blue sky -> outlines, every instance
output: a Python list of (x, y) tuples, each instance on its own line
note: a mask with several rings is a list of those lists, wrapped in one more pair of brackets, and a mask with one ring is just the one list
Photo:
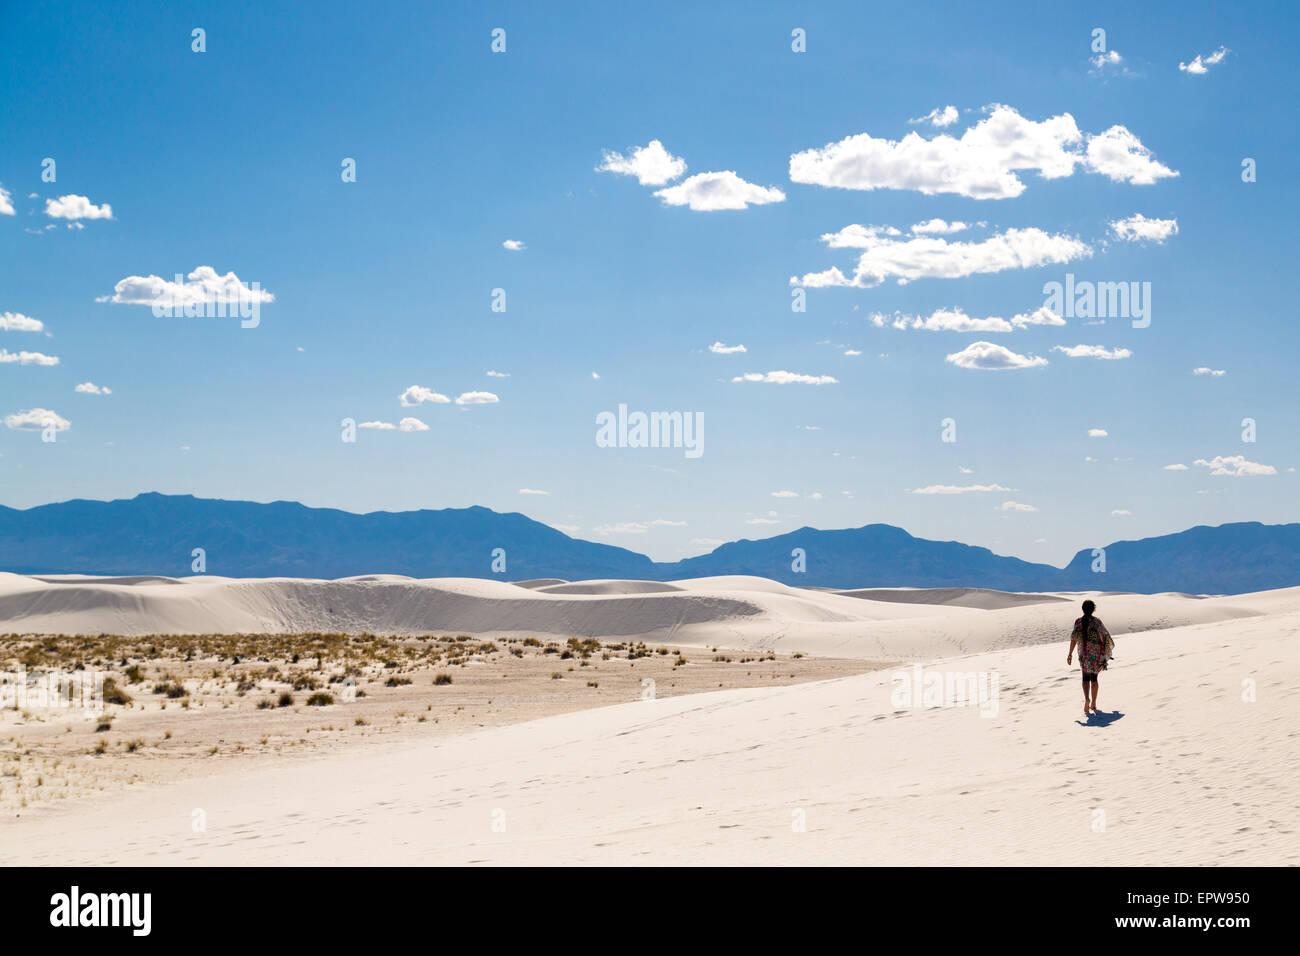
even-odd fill
[[(1289, 284), (1295, 253), (1295, 11), (1278, 4), (1223, 12), (1208, 4), (994, 6), (662, 4), (638, 12), (611, 5), (321, 4), (5, 5), (0, 214), (0, 384), (0, 502), (17, 508), (75, 497), (116, 498), (151, 490), (372, 511), (475, 505), (525, 513), (575, 534), (675, 560), (735, 538), (878, 522), (1060, 565), (1079, 548), (1226, 521), (1295, 521), (1297, 334)], [(156, 317), (149, 306), (96, 299), (131, 298), (132, 277), (188, 275), (203, 266), (273, 294), (254, 329), (229, 318)], [(595, 417), (618, 408), (703, 415), (703, 455), (689, 460), (680, 448), (598, 448)], [(1043, 319), (1045, 282), (1150, 282), (1150, 325), (1135, 329), (1129, 317)], [(359, 424), (417, 419), (425, 430), (359, 428), (355, 443), (341, 440), (344, 418)], [(46, 443), (34, 420), (49, 411), (70, 426)], [(748, 196), (769, 200), (729, 210), (696, 206)], [(412, 385), (449, 400), (401, 405)], [(191, 51), (193, 28), (205, 29), (206, 52)], [(956, 420), (956, 442), (941, 441), (943, 419)], [(491, 51), (493, 28), (505, 29), (505, 53)], [(492, 289), (505, 289), (506, 311), (492, 312)], [(343, 159), (356, 160), (356, 182), (341, 179)], [(1256, 182), (1241, 181), (1246, 157), (1256, 160)], [(796, 381), (744, 381), (789, 372)]]

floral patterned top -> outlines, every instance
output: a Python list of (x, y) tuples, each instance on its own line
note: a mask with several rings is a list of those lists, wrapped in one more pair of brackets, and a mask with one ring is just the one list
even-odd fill
[(1078, 642), (1079, 661), (1082, 671), (1086, 673), (1096, 673), (1107, 668), (1107, 660), (1113, 656), (1114, 642), (1101, 620), (1093, 615), (1086, 639), (1082, 634), (1082, 616), (1075, 621), (1071, 639)]

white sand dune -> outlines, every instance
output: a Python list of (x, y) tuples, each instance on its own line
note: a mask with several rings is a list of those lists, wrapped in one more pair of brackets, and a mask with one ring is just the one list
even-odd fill
[[(642, 640), (688, 646), (713, 646), (892, 660), (918, 660), (1061, 640), (1083, 595), (1023, 595), (968, 589), (861, 591), (851, 594), (791, 587), (761, 578), (730, 576), (662, 583), (618, 581), (574, 582), (528, 589), (503, 581), (453, 578), (420, 580), (394, 575), (369, 575), (329, 581), (304, 579), (160, 578), (101, 578), (0, 574), (0, 630), (27, 633), (114, 633), (122, 635), (333, 631), (404, 634), (447, 633), (489, 637), (532, 634)], [(1114, 635), (1250, 617), (1300, 603), (1300, 588), (1270, 594), (1207, 598), (1178, 595), (1096, 595), (1100, 615)]]
[[(1167, 597), (1105, 599), (1129, 621), (1216, 611), (1205, 621), (1131, 634), (1117, 642), (1117, 661), (1102, 678), (1103, 725), (1081, 725), (1077, 669), (1067, 669), (1059, 625), (1064, 605), (1039, 605), (996, 612), (947, 608), (944, 616), (885, 620), (890, 627), (930, 628), (987, 617), (1030, 621), (1047, 608), (1058, 623), (1053, 646), (1005, 646), (928, 665), (941, 672), (993, 672), (1000, 678), (996, 716), (972, 707), (899, 707), (889, 671), (817, 683), (639, 701), (458, 736), (374, 747), (366, 753), (289, 760), (269, 769), (211, 776), (150, 791), (133, 790), (105, 806), (58, 809), (0, 823), (0, 864), (19, 864), (864, 864), (1044, 864), (1147, 865), (1300, 864), (1300, 737), (1292, 701), (1300, 670), (1300, 588), (1220, 601)], [(196, 810), (206, 814), (206, 831), (191, 829)], [(1255, 681), (1255, 703), (1242, 698), (1246, 681)], [(875, 602), (837, 596), (836, 601), (871, 607)]]

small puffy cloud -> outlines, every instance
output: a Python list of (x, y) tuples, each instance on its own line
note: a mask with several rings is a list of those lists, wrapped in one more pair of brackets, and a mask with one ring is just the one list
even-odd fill
[(762, 205), (784, 201), (786, 197), (782, 191), (774, 187), (762, 187), (746, 181), (731, 171), (697, 173), (676, 185), (657, 190), (655, 195), (661, 198), (667, 205), (676, 206), (686, 205), (694, 211), (715, 211), (744, 209), (751, 205)]
[(488, 370), (485, 374), (489, 377), (498, 378), (506, 378), (510, 377), (509, 373), (506, 373), (494, 370)]
[(426, 403), (446, 404), (451, 402), (450, 398), (425, 387), (413, 385), (405, 390), (399, 397), (400, 404), (404, 407), (411, 407)]
[(34, 408), (5, 416), (5, 424), (9, 429), (24, 430), (41, 430), (52, 426), (59, 432), (69, 430), (72, 424), (53, 411), (41, 408)]
[(1226, 370), (1218, 370), (1207, 367), (1198, 367), (1193, 370), (1193, 374), (1199, 376), (1204, 376), (1219, 377), (1226, 374)]
[(1109, 228), (1116, 237), (1124, 241), (1152, 241), (1162, 244), (1169, 236), (1178, 234), (1177, 219), (1149, 219), (1140, 213), (1128, 218), (1109, 222)]
[(953, 106), (950, 105), (933, 109), (924, 116), (908, 120), (909, 124), (915, 125), (929, 122), (933, 127), (940, 128), (946, 127), (956, 123), (959, 117), (959, 111)]
[(540, 495), (545, 496), (550, 494), (549, 491), (527, 488), (522, 488), (518, 490), (518, 494), (525, 495)]
[(490, 404), (499, 402), (499, 398), (496, 394), (484, 391), (471, 391), (460, 394), (455, 400), (456, 405)]
[(1034, 512), (1038, 511), (1038, 507), (1009, 500), (1008, 499), (994, 509), (1005, 512)]
[(1109, 68), (1119, 68), (1123, 62), (1123, 58), (1119, 52), (1115, 50), (1111, 50), (1099, 54), (1093, 57), (1089, 61), (1097, 72), (1101, 72)]
[(971, 344), (961, 351), (947, 355), (945, 360), (949, 363), (961, 368), (987, 370), (1001, 370), (1024, 369), (1046, 366), (1048, 362), (1045, 358), (1020, 354), (990, 342), (980, 341)]
[(998, 317), (975, 318), (969, 316), (959, 308), (937, 310), (927, 317), (895, 313), (892, 317), (877, 312), (868, 317), (878, 328), (888, 324), (897, 329), (915, 329), (933, 331), (1004, 333), (1033, 326), (1062, 326), (1066, 324), (1064, 319), (1044, 305), (1031, 313), (1016, 314), (1009, 319)]
[(653, 139), (645, 147), (634, 147), (628, 157), (614, 151), (604, 151), (602, 161), (595, 170), (635, 176), (642, 186), (657, 186), (679, 177), (688, 167), (682, 158), (672, 156), (658, 139)]
[(85, 382), (75, 386), (74, 391), (81, 394), (100, 395), (106, 396), (112, 394), (111, 388), (98, 386), (91, 382)]
[(380, 421), (361, 422), (357, 427), (362, 429), (379, 430), (396, 430), (397, 426), (393, 423)]
[(875, 227), (865, 227), (855, 224), (820, 238), (831, 248), (862, 249), (852, 276), (847, 278), (838, 267), (790, 279), (791, 284), (815, 288), (838, 286), (869, 288), (877, 286), (892, 276), (903, 283), (923, 278), (954, 278), (1069, 262), (1092, 255), (1092, 247), (1076, 237), (1060, 234), (1050, 234), (1038, 228), (1010, 229), (979, 241), (949, 241), (939, 236), (923, 235), (898, 240)]
[(1210, 66), (1216, 65), (1222, 61), (1230, 51), (1221, 45), (1217, 50), (1209, 54), (1203, 55), (1198, 55), (1189, 63), (1179, 62), (1179, 70), (1194, 75), (1203, 75), (1207, 73)]
[(969, 228), (966, 223), (958, 221), (949, 222), (939, 218), (934, 218), (927, 221), (911, 225), (910, 232), (914, 234), (949, 234), (961, 231)]
[(1261, 464), (1247, 460), (1243, 455), (1234, 456), (1217, 456), (1212, 459), (1198, 459), (1194, 461), (1195, 465), (1209, 469), (1212, 476), (1245, 477), (1250, 476), (1276, 475), (1276, 469), (1272, 466)]
[(1088, 166), (1095, 171), (1117, 182), (1126, 182), (1132, 185), (1150, 185), (1163, 178), (1179, 176), (1178, 172), (1172, 170), (1155, 160), (1152, 151), (1143, 145), (1137, 137), (1122, 125), (1114, 125), (1100, 135), (1089, 137), (1086, 153)]
[(1179, 463), (1176, 463), (1164, 466), (1163, 470), (1174, 471), (1188, 471), (1189, 469), (1187, 465)]
[(524, 242), (512, 239), (507, 239), (502, 244), (505, 249), (512, 251), (523, 251), (526, 247)]
[(99, 206), (94, 205), (87, 197), (69, 194), (56, 199), (47, 199), (45, 213), (48, 217), (69, 220), (92, 219), (104, 219), (109, 220), (113, 219), (111, 207), (107, 202)]
[(844, 356), (849, 357), (856, 357), (862, 355), (862, 351), (857, 349), (846, 349), (843, 353)]
[(716, 354), (729, 354), (744, 353), (748, 350), (742, 343), (734, 346), (728, 346), (719, 341), (714, 341), (716, 342), (709, 346), (709, 351)]
[(233, 271), (220, 276), (211, 266), (199, 266), (180, 282), (164, 279), (156, 275), (126, 277), (115, 284), (113, 295), (97, 297), (96, 301), (123, 304), (155, 305), (172, 308), (205, 303), (268, 303), (276, 300), (272, 293), (243, 283)]
[(1108, 437), (1108, 430), (1101, 428), (1090, 428), (1087, 433), (1090, 438), (1101, 438)]
[(59, 358), (42, 353), (23, 350), (16, 353), (12, 353), (0, 347), (0, 364), (17, 363), (22, 365), (53, 366), (59, 364)]
[(931, 495), (955, 495), (971, 493), (1004, 492), (1010, 492), (1016, 490), (996, 484), (989, 484), (985, 485), (970, 485), (966, 486), (948, 485), (933, 485), (910, 490), (910, 494)]
[(0, 215), (16, 215), (15, 210), (12, 204), (12, 200), (11, 193), (2, 186), (0, 186)]
[(398, 430), (405, 432), (414, 432), (429, 431), (429, 426), (422, 421), (413, 417), (403, 417), (398, 424)]
[(771, 496), (777, 498), (797, 498), (800, 496), (796, 492), (788, 490), (779, 490), (771, 493)]
[(1102, 346), (1081, 344), (1073, 346), (1053, 346), (1051, 351), (1058, 351), (1072, 358), (1090, 358), (1106, 360), (1117, 360), (1130, 358), (1132, 354), (1131, 350), (1120, 348), (1109, 350)]
[(591, 373), (591, 377), (594, 382), (600, 380), (600, 376), (597, 372), (593, 371)]
[(43, 322), (19, 313), (5, 312), (0, 314), (0, 331), (26, 331), (39, 332), (44, 330)]
[(737, 376), (732, 379), (732, 383), (745, 382), (755, 382), (779, 384), (805, 384), (814, 385), (837, 384), (838, 380), (833, 377), (826, 375), (815, 376), (780, 370), (764, 373), (747, 373), (741, 376)]
[(958, 472), (961, 474), (973, 474), (975, 470), (962, 466), (958, 466)]
[(1113, 516), (1131, 516), (1132, 512), (1126, 509), (1116, 509), (1109, 512)]
[(914, 130), (898, 142), (861, 133), (820, 148), (794, 153), (790, 159), (790, 177), (793, 182), (857, 190), (892, 189), (917, 191), (927, 195), (951, 193), (977, 199), (1005, 199), (1020, 195), (1026, 187), (1019, 174), (1032, 171), (1044, 180), (1071, 176), (1078, 166), (1120, 181), (1143, 185), (1176, 173), (1154, 161), (1151, 152), (1123, 126), (1115, 126), (1096, 136), (1084, 136), (1069, 112), (1040, 121), (1028, 120), (1009, 106), (994, 104), (987, 108), (987, 117), (957, 137), (944, 133), (927, 140)]

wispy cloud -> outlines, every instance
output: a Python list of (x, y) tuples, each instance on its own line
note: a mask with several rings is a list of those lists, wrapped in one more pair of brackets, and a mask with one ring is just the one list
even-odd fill
[(832, 376), (824, 375), (809, 375), (780, 370), (764, 373), (746, 373), (730, 380), (734, 383), (745, 382), (754, 382), (778, 384), (805, 384), (814, 385), (837, 384), (838, 380)]
[(1179, 62), (1179, 70), (1194, 75), (1203, 75), (1207, 73), (1209, 67), (1219, 64), (1230, 51), (1222, 45), (1211, 54), (1198, 55), (1189, 63)]

